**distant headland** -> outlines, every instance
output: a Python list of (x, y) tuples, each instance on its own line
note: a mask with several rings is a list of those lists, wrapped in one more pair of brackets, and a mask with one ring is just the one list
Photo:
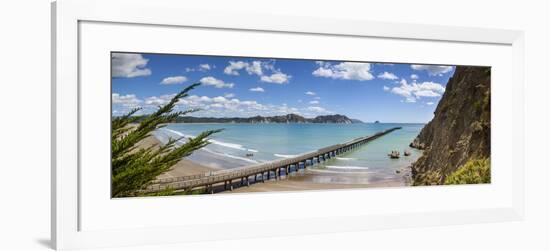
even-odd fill
[(186, 116), (178, 117), (175, 122), (178, 123), (332, 123), (343, 124), (364, 123), (360, 120), (356, 119), (351, 119), (344, 115), (337, 114), (333, 115), (327, 115), (317, 116), (313, 118), (306, 118), (300, 115), (294, 114), (286, 114), (288, 115), (272, 116), (266, 116), (240, 117), (200, 117)]

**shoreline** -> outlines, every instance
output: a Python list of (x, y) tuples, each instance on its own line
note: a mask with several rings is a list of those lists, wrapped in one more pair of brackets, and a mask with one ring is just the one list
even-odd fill
[[(207, 172), (221, 170), (216, 168), (205, 166), (192, 161), (186, 158), (182, 158), (181, 160), (172, 167), (172, 169), (158, 176), (157, 179), (171, 178), (190, 175), (202, 174)], [(138, 145), (139, 148), (144, 148), (149, 147), (153, 145), (162, 145), (162, 142), (157, 139), (154, 135), (150, 135), (150, 136), (139, 142)]]
[(330, 190), (347, 189), (378, 188), (401, 187), (411, 186), (405, 181), (393, 180), (381, 181), (369, 184), (350, 184), (328, 183), (320, 183), (306, 180), (308, 176), (315, 174), (308, 174), (306, 170), (306, 173), (300, 173), (297, 175), (292, 175), (289, 177), (285, 176), (279, 180), (271, 179), (270, 180), (255, 182), (249, 186), (237, 186), (233, 191), (229, 190), (223, 190), (219, 193), (243, 193), (266, 192), (281, 192), (304, 191)]

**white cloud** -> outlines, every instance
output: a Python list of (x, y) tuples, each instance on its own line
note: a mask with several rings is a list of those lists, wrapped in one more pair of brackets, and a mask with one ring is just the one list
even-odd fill
[(188, 80), (187, 79), (185, 76), (171, 76), (173, 77), (168, 77), (163, 79), (161, 82), (161, 84), (166, 85), (176, 84), (180, 84)]
[(383, 90), (385, 91), (389, 91), (391, 89), (389, 87), (385, 86), (383, 86)]
[(384, 72), (380, 74), (376, 77), (383, 79), (390, 80), (394, 80), (399, 78), (394, 74), (389, 72)]
[(429, 75), (433, 76), (437, 75), (440, 76), (444, 74), (453, 70), (453, 66), (435, 65), (416, 65), (414, 64), (410, 67), (414, 70), (419, 70), (419, 71), (423, 70), (427, 71)]
[(163, 95), (158, 97), (156, 96), (147, 97), (145, 100), (145, 104), (150, 105), (160, 106), (165, 104), (169, 102), (175, 95), (176, 94), (170, 94), (168, 95)]
[(441, 84), (432, 82), (424, 82), (419, 84), (415, 82), (409, 84), (405, 79), (401, 79), (401, 86), (392, 88), (391, 91), (393, 93), (404, 97), (406, 102), (416, 102), (416, 100), (425, 97), (439, 97), (444, 93), (445, 89)]
[(411, 74), (410, 77), (411, 79), (415, 80), (419, 78), (419, 76), (415, 74)]
[(224, 97), (227, 98), (231, 98), (235, 97), (235, 94), (231, 93), (228, 93), (224, 94)]
[(438, 97), (442, 95), (437, 92), (432, 90), (419, 90), (414, 93), (416, 97)]
[(146, 67), (149, 60), (144, 58), (141, 54), (125, 53), (112, 53), (112, 77), (129, 78), (151, 75), (151, 70)]
[(217, 113), (220, 115), (226, 116), (237, 113), (241, 115), (246, 114), (250, 112), (259, 112), (267, 110), (267, 106), (261, 104), (254, 100), (242, 101), (238, 99), (233, 98), (233, 99), (220, 96), (213, 97), (192, 95), (182, 99), (178, 103), (178, 104), (194, 108), (211, 109), (215, 109), (208, 111), (203, 111), (203, 113)]
[(260, 87), (257, 87), (249, 89), (249, 91), (256, 92), (264, 92), (266, 91), (262, 88)]
[(249, 64), (247, 62), (239, 61), (230, 61), (228, 66), (224, 69), (224, 73), (228, 75), (239, 75), (239, 70), (246, 68)]
[(229, 65), (224, 69), (224, 73), (228, 75), (233, 75), (235, 76), (240, 75), (240, 71), (244, 70), (250, 75), (256, 75), (260, 77), (260, 81), (265, 82), (271, 83), (280, 84), (288, 83), (291, 77), (290, 75), (283, 73), (280, 69), (276, 69), (274, 65), (274, 61), (254, 61), (250, 62), (240, 61), (229, 61)]
[(255, 74), (259, 76), (262, 76), (263, 74), (262, 67), (262, 63), (259, 61), (253, 61), (252, 63), (247, 65), (246, 67), (246, 71), (250, 74)]
[(308, 91), (304, 93), (307, 95), (314, 96), (316, 95), (316, 93), (311, 91)]
[(214, 66), (216, 65), (204, 64), (200, 64), (196, 67), (189, 67), (185, 68), (185, 71), (188, 72), (193, 72), (197, 71), (204, 72), (208, 71), (216, 67)]
[(200, 69), (204, 71), (210, 70), (212, 67), (208, 64), (200, 64), (199, 66), (199, 70)]
[[(315, 116), (321, 114), (328, 114), (331, 112), (326, 109), (316, 105), (302, 108), (291, 107), (286, 104), (277, 105), (271, 104), (261, 104), (254, 100), (241, 100), (234, 98), (227, 98), (223, 96), (217, 96), (213, 97), (192, 95), (179, 100), (178, 106), (185, 106), (186, 109), (191, 108), (201, 108), (202, 110), (192, 115), (197, 116), (231, 117), (233, 116), (242, 117), (254, 116), (258, 115), (265, 116), (283, 115), (292, 113), (310, 116)], [(147, 98), (147, 100), (154, 100), (158, 99), (163, 100), (160, 103), (169, 101), (175, 94), (171, 94), (153, 98), (153, 97)]]
[(228, 101), (229, 99), (226, 98), (221, 96), (216, 96), (218, 97), (215, 97), (211, 99), (213, 102), (220, 103), (224, 103)]
[(315, 76), (319, 77), (336, 78), (338, 77), (335, 77), (335, 73), (330, 69), (322, 67), (317, 68), (312, 74)]
[(212, 98), (211, 98), (207, 96), (202, 96), (192, 95), (187, 97), (186, 97), (179, 100), (177, 104), (180, 105), (188, 106), (192, 108), (205, 108), (212, 102)]
[(290, 107), (285, 103), (286, 104), (278, 105), (272, 105), (268, 106), (268, 110), (266, 114), (267, 115), (280, 115), (293, 114), (297, 114), (302, 115), (302, 113), (300, 110), (300, 109), (294, 107)]
[(166, 102), (167, 101), (163, 99), (155, 96), (151, 97), (148, 97), (145, 102), (146, 104), (151, 105), (164, 105)]
[(263, 75), (265, 76), (261, 76), (261, 81), (264, 82), (280, 84), (288, 83), (288, 82), (291, 77), (291, 76), (280, 72), (279, 73), (275, 73), (269, 76)]
[(141, 102), (142, 101), (138, 99), (135, 94), (120, 95), (119, 93), (113, 93), (112, 96), (112, 103), (117, 105), (121, 105), (125, 107), (137, 107)]
[(223, 81), (215, 78), (211, 76), (207, 77), (204, 77), (199, 81), (204, 85), (217, 87), (215, 88), (233, 88), (234, 84), (232, 83), (226, 83)]
[(335, 65), (328, 63), (322, 62), (317, 63), (320, 67), (312, 73), (314, 76), (321, 77), (331, 78), (335, 79), (352, 80), (365, 81), (374, 79), (374, 77), (370, 71), (371, 69), (371, 64), (367, 63), (345, 62)]
[(314, 105), (319, 104), (319, 101), (315, 100), (311, 101), (308, 103)]
[(317, 96), (315, 97), (314, 98), (314, 99), (319, 100), (322, 98)]
[(329, 111), (324, 108), (317, 106), (311, 106), (306, 108), (306, 111), (317, 113), (329, 113)]
[[(230, 98), (226, 96), (212, 96), (214, 97), (204, 96), (193, 95), (180, 99), (176, 104), (176, 110), (186, 110), (190, 108), (200, 108), (201, 110), (193, 114), (193, 116), (235, 117), (247, 117), (259, 115), (264, 116), (268, 116), (283, 115), (293, 113), (308, 117), (313, 117), (319, 115), (333, 113), (328, 110), (319, 106), (313, 102), (310, 106), (299, 108), (291, 107), (286, 104), (261, 104), (254, 100), (241, 100), (234, 98)], [(176, 94), (171, 94), (156, 96), (151, 96), (146, 98), (142, 101), (132, 94), (125, 95), (121, 95), (114, 93), (113, 98), (114, 107), (113, 114), (120, 114), (127, 113), (129, 109), (141, 104), (144, 109), (139, 114), (147, 114), (155, 111), (157, 106), (166, 105)], [(127, 105), (120, 106), (122, 103)]]
[(434, 105), (434, 102), (427, 102), (426, 105)]
[[(234, 117), (247, 117), (259, 115), (264, 116), (268, 116), (283, 115), (291, 113), (312, 116), (330, 113), (326, 109), (316, 106), (301, 108), (291, 107), (286, 104), (279, 105), (269, 104), (261, 104), (254, 100), (241, 100), (224, 96), (212, 96), (214, 97), (204, 96), (193, 95), (180, 99), (176, 104), (176, 110), (186, 110), (190, 108), (200, 108), (201, 110), (192, 114), (194, 116)], [(176, 94), (170, 94), (158, 96), (151, 96), (146, 98), (142, 101), (132, 94), (124, 95), (120, 95), (114, 92), (113, 97), (113, 114), (122, 114), (126, 113), (132, 108), (142, 104), (143, 109), (139, 114), (147, 114), (155, 111), (158, 106), (164, 105), (170, 101)]]

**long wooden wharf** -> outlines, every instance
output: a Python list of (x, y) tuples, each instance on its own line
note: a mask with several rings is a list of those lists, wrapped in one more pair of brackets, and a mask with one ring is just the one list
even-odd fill
[(301, 154), (297, 156), (236, 168), (223, 170), (201, 174), (161, 179), (155, 180), (151, 185), (147, 187), (146, 192), (155, 192), (162, 191), (169, 188), (178, 191), (189, 191), (199, 188), (204, 188), (205, 192), (214, 193), (214, 186), (223, 184), (223, 190), (229, 189), (233, 190), (235, 184), (240, 182), (240, 186), (247, 186), (251, 185), (250, 179), (254, 177), (254, 183), (258, 181), (260, 176), (262, 182), (272, 178), (279, 179), (283, 174), (288, 175), (292, 172), (298, 172), (300, 168), (304, 169), (308, 166), (312, 166), (321, 162), (353, 150), (369, 142), (396, 130), (401, 129), (401, 127), (395, 127), (377, 133), (373, 135), (357, 138), (340, 144), (336, 144), (313, 151)]

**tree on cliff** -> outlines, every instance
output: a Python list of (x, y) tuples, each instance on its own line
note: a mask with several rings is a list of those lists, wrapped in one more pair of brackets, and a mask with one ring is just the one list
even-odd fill
[[(190, 139), (184, 144), (176, 147), (176, 143), (182, 138), (174, 139), (170, 139), (167, 144), (160, 146), (152, 146), (145, 148), (139, 148), (137, 143), (150, 136), (153, 131), (164, 126), (168, 123), (172, 122), (178, 117), (198, 110), (194, 109), (183, 111), (173, 112), (176, 103), (182, 98), (186, 97), (188, 92), (201, 84), (197, 83), (189, 86), (173, 97), (169, 103), (159, 107), (157, 111), (144, 117), (132, 116), (142, 108), (134, 109), (124, 116), (117, 117), (112, 119), (111, 153), (111, 193), (112, 197), (121, 197), (149, 195), (142, 191), (158, 176), (167, 171), (184, 157), (189, 156), (192, 152), (201, 148), (208, 144), (207, 138), (220, 130), (211, 130), (203, 132), (196, 137)], [(172, 190), (167, 190), (153, 195), (167, 195), (172, 194)], [(135, 126), (131, 125), (137, 122), (138, 118), (140, 122)]]

